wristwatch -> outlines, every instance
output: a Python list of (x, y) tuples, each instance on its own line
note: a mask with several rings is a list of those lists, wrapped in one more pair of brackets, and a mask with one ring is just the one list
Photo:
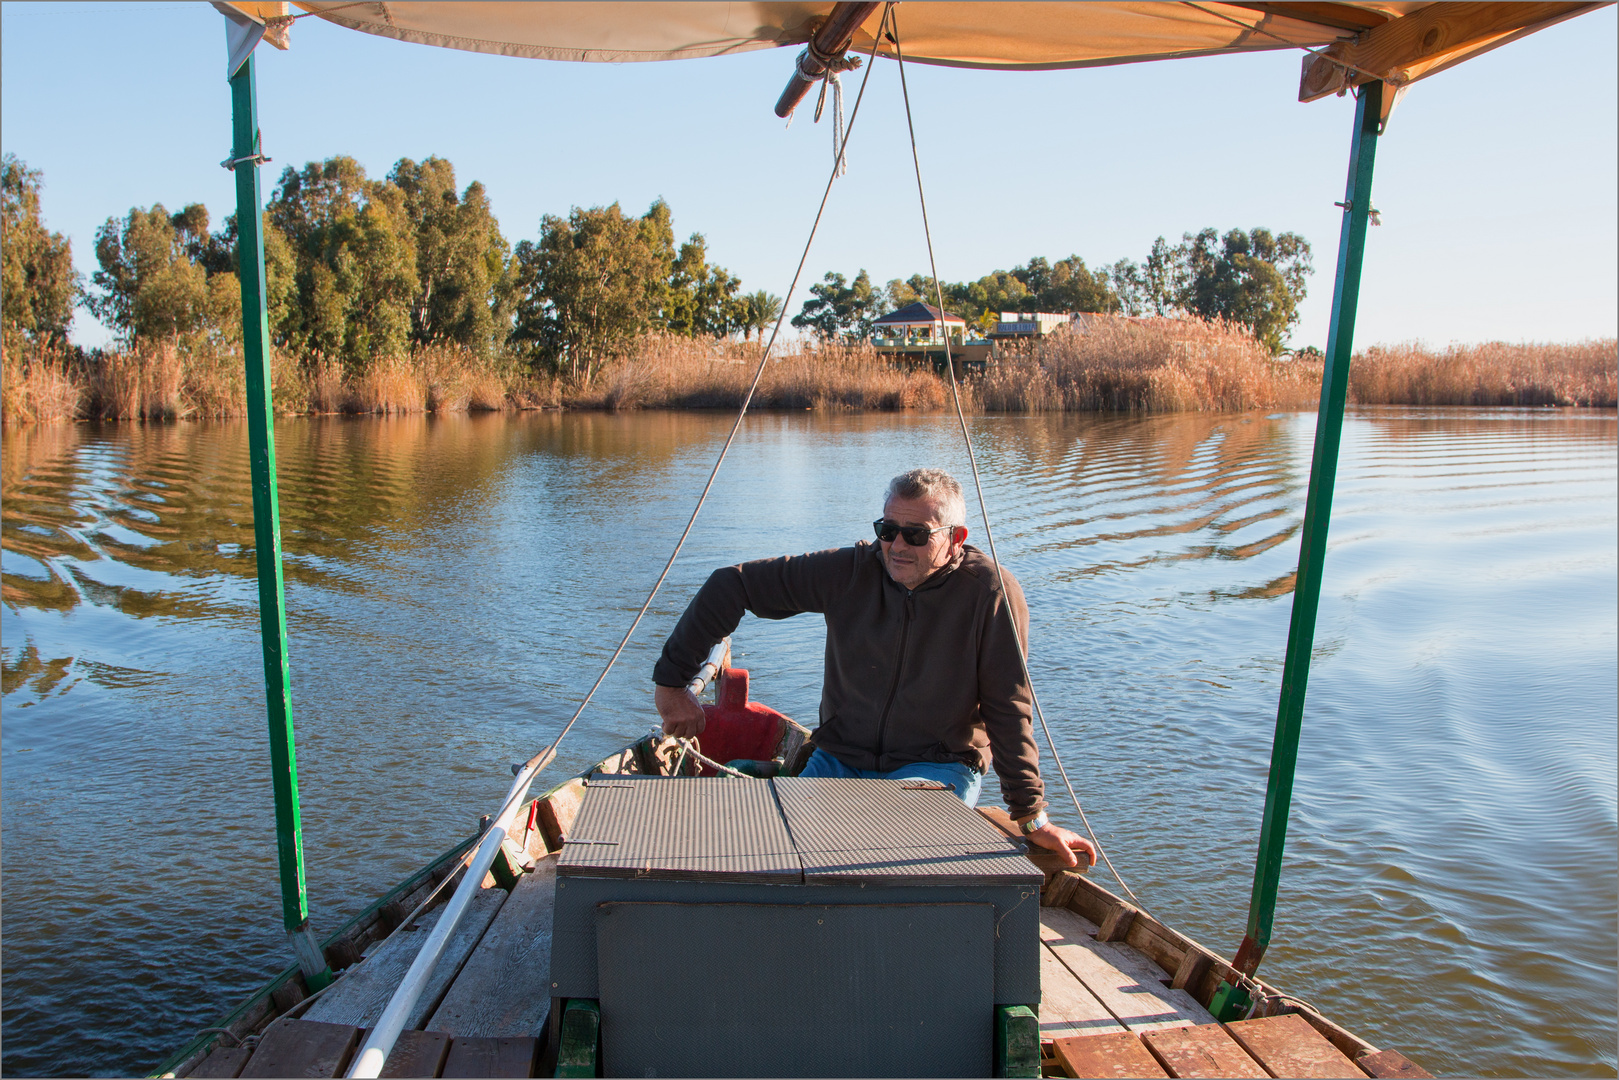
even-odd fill
[(1044, 827), (1049, 824), (1049, 818), (1046, 812), (1042, 810), (1032, 817), (1019, 823), (1019, 828), (1023, 834), (1028, 835)]

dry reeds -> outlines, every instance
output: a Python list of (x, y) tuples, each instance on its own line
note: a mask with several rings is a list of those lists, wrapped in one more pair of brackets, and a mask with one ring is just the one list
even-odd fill
[[(556, 388), (556, 395), (564, 407), (619, 409), (652, 408), (736, 408), (741, 404), (758, 366), (760, 345), (753, 342), (706, 341), (667, 335), (651, 335), (641, 340), (634, 352), (609, 365), (589, 386)], [(780, 353), (767, 364), (750, 407), (765, 409), (865, 410), (935, 409), (945, 405), (946, 388), (929, 372), (902, 370), (867, 346), (826, 343), (817, 348)]]
[(1275, 360), (1248, 333), (1227, 324), (1183, 319), (1098, 318), (1009, 350), (970, 386), (980, 407), (987, 411), (1024, 412), (1065, 411), (1144, 412), (1218, 411), (1312, 407), (1318, 400), (1320, 364), (1302, 360)]
[[(240, 347), (200, 336), (194, 339), (139, 343), (130, 350), (70, 355), (19, 340), (6, 345), (0, 411), (6, 424), (72, 419), (155, 420), (234, 417), (246, 414), (246, 380)], [(359, 372), (345, 372), (338, 363), (316, 356), (303, 363), (276, 351), (271, 356), (272, 395), (277, 413), (408, 413), (499, 409), (556, 404), (554, 389), (537, 401), (536, 387), (519, 383), (497, 364), (457, 348), (428, 348), (407, 357), (381, 357)]]
[(1556, 406), (1615, 407), (1619, 400), (1619, 342), (1612, 338), (1565, 344), (1512, 344), (1497, 342), (1475, 345), (1452, 345), (1437, 353), (1418, 342), (1389, 346), (1374, 346), (1355, 356), (1350, 368), (1349, 396), (1355, 403), (1433, 406)]
[(73, 376), (69, 362), (60, 350), (18, 341), (5, 343), (0, 356), (0, 413), (6, 422), (34, 423), (71, 419), (78, 415), (83, 394), (81, 386)]
[[(1320, 360), (1275, 360), (1239, 328), (1193, 320), (1100, 318), (1002, 352), (983, 373), (962, 381), (963, 405), (978, 412), (1160, 412), (1314, 408), (1319, 397)], [(272, 355), (273, 398), (278, 413), (405, 413), (542, 408), (607, 409), (739, 407), (757, 367), (761, 344), (653, 334), (645, 337), (588, 383), (519, 375), (513, 358), (486, 359), (454, 347), (429, 347), (405, 357), (377, 357), (361, 371), (346, 371), (333, 360)], [(141, 344), (126, 352), (78, 354), (14, 339), (6, 343), (0, 406), (6, 423), (88, 418), (123, 419), (222, 418), (246, 413), (245, 382), (239, 346), (208, 337)], [(1362, 404), (1615, 407), (1616, 341), (1606, 339), (1565, 345), (1457, 345), (1437, 353), (1417, 344), (1368, 348), (1351, 366), (1351, 401)], [(950, 406), (948, 384), (929, 369), (900, 367), (868, 346), (822, 343), (780, 352), (767, 365), (751, 406), (758, 409), (863, 410), (938, 410)]]

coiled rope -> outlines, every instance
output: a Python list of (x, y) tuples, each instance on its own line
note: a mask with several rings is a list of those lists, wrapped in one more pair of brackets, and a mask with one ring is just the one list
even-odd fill
[[(1145, 907), (1119, 874), (1096, 835), (1079, 800), (1057, 749), (1032, 679), (1015, 617), (1007, 603), (1007, 616), (1011, 626), (1024, 679), (1029, 688), (1034, 709), (1067, 792), (1093, 845), (1119, 885), (1135, 904), (1145, 912)], [(943, 319), (944, 303), (929, 225), (919, 154), (905, 76), (903, 52), (900, 44), (896, 17), (889, 13), (887, 38), (894, 47), (894, 54), (898, 67), (916, 178), (922, 221), (938, 308)], [(991, 558), (996, 568), (997, 581), (1004, 597), (1006, 593), (1004, 574), (997, 551), (974, 446), (964, 414), (950, 346), (949, 333), (944, 333), (944, 341), (952, 400), (968, 456)]]

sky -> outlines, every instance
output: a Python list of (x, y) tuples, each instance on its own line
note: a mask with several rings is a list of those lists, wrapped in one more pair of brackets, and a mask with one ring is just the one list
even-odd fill
[[(508, 242), (536, 238), (542, 216), (615, 202), (637, 214), (661, 196), (671, 204), (677, 234), (704, 233), (711, 260), (741, 277), (743, 288), (786, 295), (831, 165), (830, 121), (814, 124), (807, 106), (789, 127), (772, 114), (796, 49), (653, 64), (580, 64), (505, 58), (395, 42), (307, 18), (293, 25), (291, 51), (258, 50), (258, 92), (268, 194), (282, 168), (347, 153), (380, 178), (400, 159), (437, 155), (453, 162), (459, 183), (483, 182)], [(1316, 265), (1292, 344), (1325, 347), (1353, 112), (1352, 98), (1296, 102), (1301, 53), (1295, 50), (1066, 71), (1000, 72), (906, 66), (940, 277), (966, 281), (1040, 257), (1080, 256), (1092, 267), (1145, 256), (1157, 236), (1261, 226), (1306, 237)], [(1379, 144), (1372, 200), (1384, 223), (1369, 233), (1356, 346), (1395, 342), (1568, 341), (1619, 334), (1619, 25), (1610, 6), (1508, 45), (1412, 86)], [(136, 206), (206, 204), (216, 228), (235, 207), (231, 175), (219, 166), (231, 144), (223, 17), (205, 3), (7, 3), (0, 4), (0, 147), (43, 173), (46, 227), (71, 237), (76, 267), (90, 279), (96, 227)], [(928, 270), (896, 65), (879, 60), (850, 139), (848, 175), (837, 182), (789, 312), (824, 273), (868, 271), (877, 283)], [(110, 334), (81, 309), (72, 336), (83, 345), (105, 344)]]

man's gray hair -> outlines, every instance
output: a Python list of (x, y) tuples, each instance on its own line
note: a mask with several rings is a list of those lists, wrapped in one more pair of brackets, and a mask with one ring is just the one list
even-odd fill
[(893, 498), (930, 500), (937, 506), (941, 525), (964, 526), (966, 514), (962, 487), (954, 477), (942, 470), (918, 467), (898, 475), (889, 482), (884, 503)]

